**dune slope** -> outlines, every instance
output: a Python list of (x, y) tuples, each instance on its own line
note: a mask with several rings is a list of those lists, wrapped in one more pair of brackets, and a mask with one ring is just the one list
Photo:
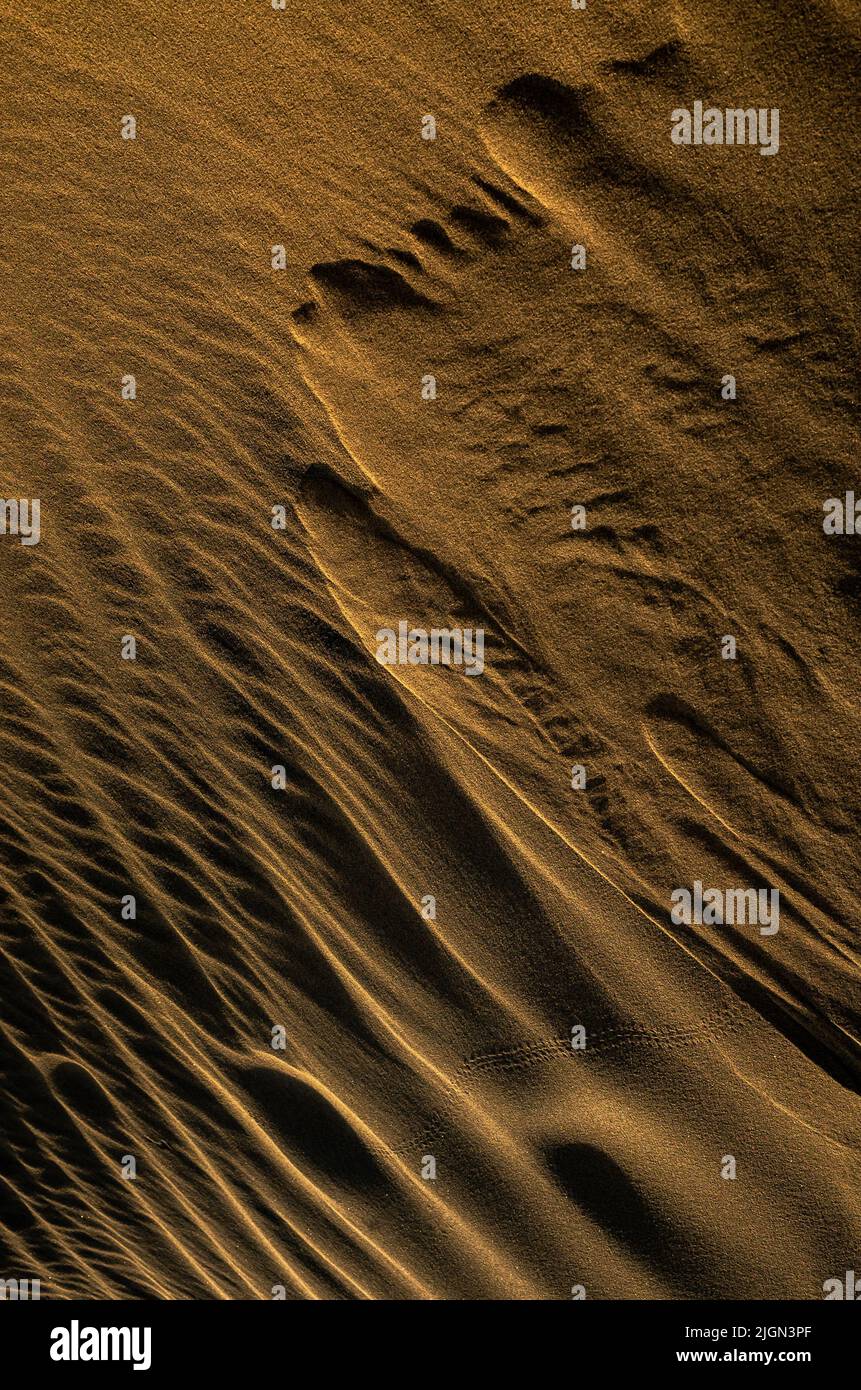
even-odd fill
[[(44, 1297), (385, 1299), (821, 1298), (823, 1282), (859, 1266), (858, 659), (861, 540), (823, 530), (823, 503), (857, 488), (857, 146), (851, 104), (861, 25), (851, 5), (689, 4), (406, 4), (109, 6), (75, 0), (5, 18), (7, 150), (2, 187), (3, 499), (40, 499), (39, 543), (0, 535), (0, 1277), (40, 1277)], [(695, 104), (780, 110), (780, 149), (673, 144), (670, 113)], [(484, 633), (483, 669), (378, 661), (379, 632), (401, 624)], [(695, 884), (779, 893), (779, 928), (672, 920), (672, 893)]]

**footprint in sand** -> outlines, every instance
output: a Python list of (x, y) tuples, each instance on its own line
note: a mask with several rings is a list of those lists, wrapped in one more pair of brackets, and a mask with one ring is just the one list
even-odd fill
[[(574, 87), (535, 73), (506, 83), (487, 106), (481, 134), (494, 166), (476, 170), (473, 199), (413, 220), (400, 248), (363, 247), (363, 256), (313, 266), (310, 297), (293, 318), (302, 368), (367, 489), (368, 515), (354, 526), (315, 484), (305, 491), (305, 521), (329, 577), (360, 602), (345, 606), (369, 648), (377, 621), (446, 622), (454, 611), (486, 624), (491, 644), (488, 678), (455, 686), (434, 672), (434, 704), (547, 819), (611, 862), (638, 901), (654, 905), (681, 872), (788, 884), (783, 968), (800, 984), (815, 967), (839, 1001), (847, 985), (827, 920), (847, 913), (836, 829), (824, 896), (811, 888), (822, 827), (843, 821), (832, 789), (842, 784), (818, 737), (822, 701), (829, 702), (838, 746), (851, 739), (842, 695), (820, 677), (815, 610), (845, 583), (842, 560), (824, 546), (815, 495), (799, 525), (778, 527), (782, 478), (797, 467), (814, 476), (808, 444), (828, 490), (846, 442), (837, 429), (822, 452), (817, 410), (835, 364), (817, 307), (793, 305), (773, 249), (741, 227), (655, 141), (646, 144), (621, 109), (651, 121), (690, 95), (695, 81), (683, 43), (674, 39), (648, 54), (606, 64), (602, 84)], [(651, 708), (682, 702), (716, 737), (694, 740), (696, 765), (661, 756), (666, 720), (655, 726)], [(713, 796), (694, 792), (728, 777), (744, 805), (757, 787), (756, 836), (726, 823)], [(588, 764), (588, 796), (572, 805), (567, 764)], [(739, 400), (723, 401), (719, 384), (729, 364), (739, 376)], [(780, 837), (798, 847), (801, 868), (781, 861)], [(569, 519), (574, 504), (586, 506), (587, 528), (574, 532)], [(587, 247), (586, 271), (571, 268), (572, 243)], [(735, 636), (739, 658), (722, 660), (722, 638)], [(795, 399), (791, 430), (774, 402)], [(749, 850), (764, 842), (767, 866)], [(837, 669), (853, 667), (849, 644)], [(733, 955), (733, 942), (706, 948)], [(755, 969), (770, 990), (770, 967)], [(733, 969), (751, 974), (746, 956)]]

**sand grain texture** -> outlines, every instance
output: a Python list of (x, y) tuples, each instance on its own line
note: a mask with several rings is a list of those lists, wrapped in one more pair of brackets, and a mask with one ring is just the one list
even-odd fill
[[(3, 496), (41, 498), (42, 538), (34, 548), (0, 537), (0, 1276), (41, 1277), (44, 1298), (270, 1298), (485, 1299), (630, 1298), (821, 1298), (823, 1281), (858, 1266), (858, 659), (861, 540), (822, 533), (822, 501), (857, 486), (857, 125), (852, 106), (861, 23), (855, 4), (555, 3), (243, 3), (71, 3), (6, 12), (3, 181)], [(780, 108), (780, 153), (672, 145), (669, 112), (694, 102)], [(399, 621), (486, 629), (486, 672), (377, 664), (375, 631)], [(670, 892), (695, 882), (780, 889), (780, 931), (671, 924)], [(586, 272), (570, 269), (572, 244), (589, 248)], [(123, 634), (137, 636), (137, 661), (119, 659)], [(721, 400), (723, 374), (737, 376), (738, 400)], [(120, 399), (122, 374), (137, 376), (137, 399)], [(573, 504), (587, 506), (587, 531), (571, 530)], [(119, 138), (124, 114), (137, 115), (137, 140)], [(720, 659), (723, 635), (736, 635), (738, 660)], [(420, 139), (423, 114), (436, 115), (437, 140)], [(587, 767), (587, 789), (571, 790), (571, 765)], [(423, 374), (436, 375), (437, 400), (421, 399)], [(570, 1048), (572, 1025), (586, 1026), (586, 1051)]]

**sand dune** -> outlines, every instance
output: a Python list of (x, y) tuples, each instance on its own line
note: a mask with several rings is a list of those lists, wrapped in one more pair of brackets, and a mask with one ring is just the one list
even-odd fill
[[(40, 1277), (44, 1297), (385, 1299), (822, 1298), (824, 1281), (859, 1266), (857, 921), (859, 537), (823, 530), (824, 502), (857, 488), (857, 145), (851, 102), (861, 25), (850, 5), (591, 4), (298, 5), (95, 6), (75, 1), (5, 19), (7, 148), (2, 190), (4, 498), (41, 500), (39, 543), (0, 535), (0, 999), (0, 1277)], [(694, 105), (780, 110), (780, 149), (673, 144), (670, 113)], [(671, 894), (695, 886), (778, 892), (780, 925), (673, 921)], [(379, 660), (380, 632), (400, 626), (484, 633), (483, 668)]]

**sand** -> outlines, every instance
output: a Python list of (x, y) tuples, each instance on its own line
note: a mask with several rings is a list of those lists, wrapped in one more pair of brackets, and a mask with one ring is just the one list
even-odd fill
[[(43, 1297), (198, 1299), (822, 1299), (824, 1282), (859, 1266), (857, 854), (860, 538), (823, 530), (824, 503), (859, 486), (855, 401), (858, 144), (851, 102), (861, 26), (855, 5), (718, 2), (438, 3), (113, 5), (73, 0), (4, 19), (6, 147), (2, 186), (4, 498), (41, 499), (40, 543), (0, 536), (0, 1051), (0, 1276), (40, 1277)], [(670, 112), (695, 105), (779, 110), (780, 149), (673, 144)], [(484, 669), (377, 661), (378, 631), (400, 623), (484, 632)], [(695, 886), (779, 892), (779, 927), (672, 921), (672, 892)]]

